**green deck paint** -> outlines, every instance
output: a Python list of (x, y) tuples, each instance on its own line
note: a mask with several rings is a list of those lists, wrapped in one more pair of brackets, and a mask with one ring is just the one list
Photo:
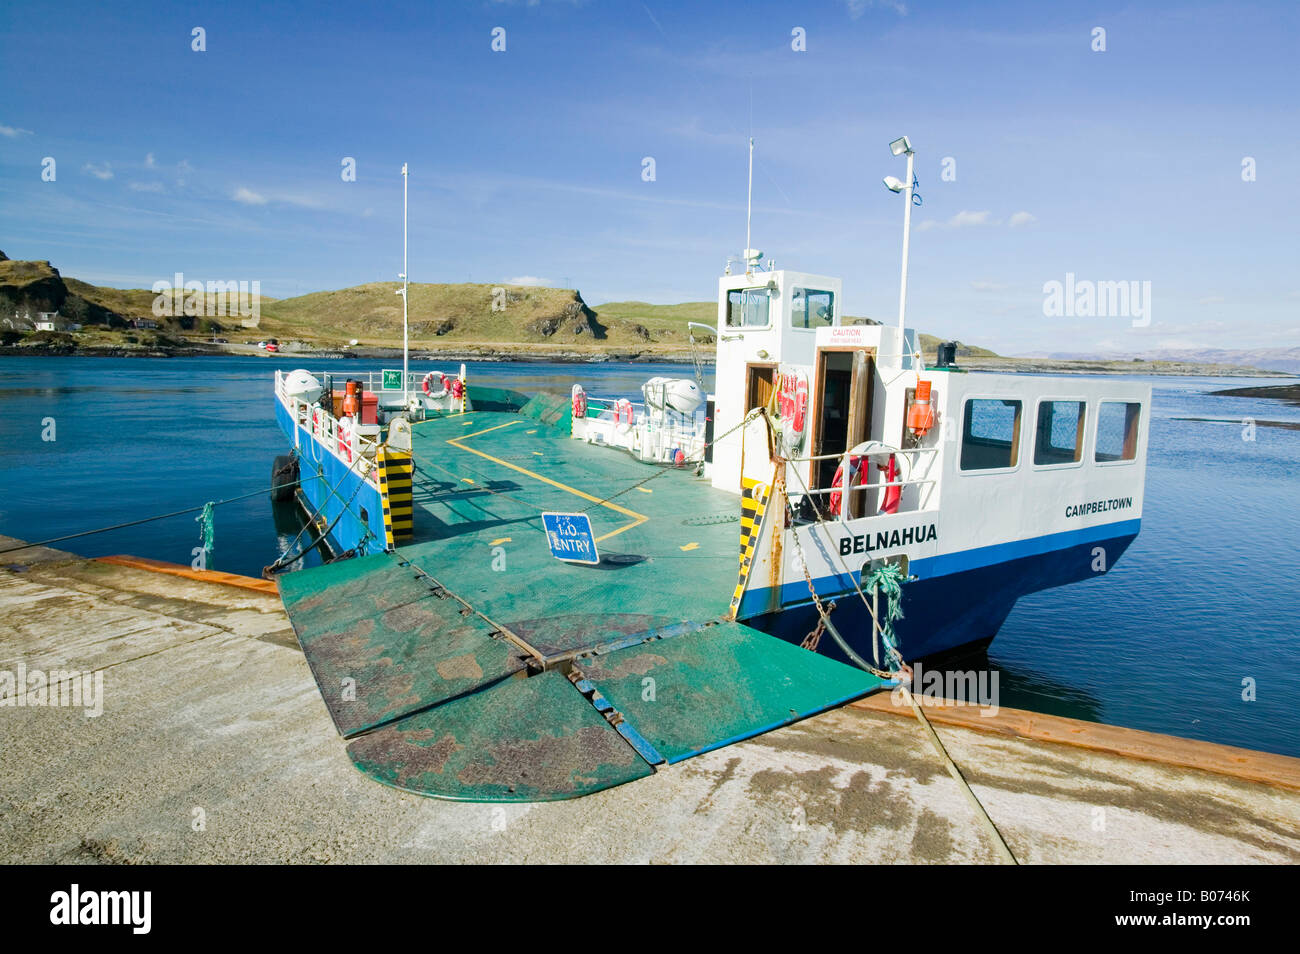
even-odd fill
[[(653, 770), (563, 674), (570, 659), (633, 728), (671, 762), (778, 727), (878, 689), (880, 680), (742, 625), (723, 621), (737, 580), (739, 543), (739, 496), (717, 490), (691, 471), (645, 465), (623, 451), (571, 440), (566, 403), (555, 400), (531, 403), (524, 413), (484, 411), (435, 418), (413, 425), (415, 542), (386, 555), (358, 558), (284, 576), (281, 596), (339, 731), (354, 738), (348, 749), (358, 769), (386, 784), (435, 797), (470, 800), (546, 800), (575, 797), (645, 776)], [(540, 517), (544, 511), (588, 513), (601, 546), (600, 566), (562, 563), (550, 554)], [(527, 652), (510, 640), (518, 639), (547, 659), (546, 672), (525, 675)], [(339, 686), (355, 679), (356, 700), (344, 700)]]

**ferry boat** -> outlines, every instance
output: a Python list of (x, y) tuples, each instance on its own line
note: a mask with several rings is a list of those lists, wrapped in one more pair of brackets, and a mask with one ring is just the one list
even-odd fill
[(387, 784), (443, 798), (533, 801), (587, 794), (889, 686), (916, 660), (989, 643), (1022, 595), (1107, 574), (1140, 530), (1150, 407), (1150, 386), (1118, 379), (964, 371), (947, 345), (929, 360), (911, 328), (845, 322), (839, 278), (769, 266), (747, 246), (742, 269), (719, 278), (716, 325), (699, 330), (714, 343), (715, 381), (651, 377), (637, 395), (598, 395), (574, 381), (568, 393), (529, 395), (477, 386), (464, 369), (349, 375), (345, 383), (303, 370), (275, 374), (275, 413), (294, 449), (274, 470), (281, 495), (294, 494), (312, 518), (311, 533), (344, 559), (279, 577), (282, 598), (331, 714), (360, 770)]

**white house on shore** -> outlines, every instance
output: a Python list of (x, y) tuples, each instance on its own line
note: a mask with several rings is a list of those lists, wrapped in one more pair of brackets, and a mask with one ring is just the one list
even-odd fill
[(37, 331), (68, 331), (73, 332), (81, 330), (82, 325), (64, 319), (56, 310), (55, 312), (38, 312), (33, 328)]

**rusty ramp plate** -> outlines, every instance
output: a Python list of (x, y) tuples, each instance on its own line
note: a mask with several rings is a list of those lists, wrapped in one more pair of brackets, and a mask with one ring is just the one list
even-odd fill
[(533, 677), (512, 679), (366, 734), (350, 743), (347, 751), (358, 769), (379, 782), (422, 795), (465, 801), (546, 801), (574, 798), (650, 775), (653, 771), (561, 673), (551, 670)]
[(784, 726), (860, 697), (886, 684), (876, 677), (738, 623), (723, 622), (691, 632), (602, 655), (579, 657), (574, 663), (626, 721), (670, 763)]
[(385, 555), (356, 559), (287, 575), (281, 579), (282, 600), (322, 696), (340, 734), (349, 737), (510, 677), (525, 667), (524, 653), (458, 600)]

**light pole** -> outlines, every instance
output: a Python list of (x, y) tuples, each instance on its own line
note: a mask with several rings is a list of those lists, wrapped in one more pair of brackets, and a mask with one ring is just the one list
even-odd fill
[(904, 331), (910, 233), (910, 228), (914, 175), (914, 152), (907, 137), (903, 136), (889, 144), (893, 156), (906, 155), (906, 181), (900, 182), (896, 177), (888, 176), (883, 179), (884, 183), (892, 192), (904, 194), (905, 204), (898, 326), (900, 334), (900, 345)]
[(407, 249), (408, 243), (407, 222), (408, 200), (408, 165), (404, 163), (402, 169), (404, 185), (403, 249), (403, 272), (401, 276), (403, 283), (403, 287), (400, 293), (403, 298), (403, 405), (409, 407), (409, 371), (408, 308), (408, 271)]

